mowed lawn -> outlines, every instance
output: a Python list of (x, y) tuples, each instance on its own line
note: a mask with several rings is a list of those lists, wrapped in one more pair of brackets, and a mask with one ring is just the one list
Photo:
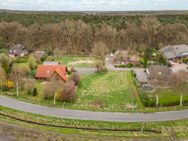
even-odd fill
[(62, 56), (59, 60), (56, 60), (61, 62), (61, 64), (67, 65), (69, 67), (73, 66), (74, 67), (94, 67), (95, 65), (95, 59), (91, 57), (86, 56), (72, 55), (66, 55)]
[[(164, 107), (175, 106), (179, 106), (180, 102), (180, 96), (181, 94), (177, 92), (176, 93), (173, 89), (167, 88), (165, 89), (160, 89), (157, 93), (159, 97), (159, 106)], [(149, 94), (145, 93), (143, 93), (141, 94), (145, 97), (142, 98), (143, 102), (145, 102), (146, 106), (145, 104), (146, 108), (148, 106), (155, 106), (156, 100), (156, 93)], [(184, 105), (188, 105), (188, 94), (183, 96), (183, 101)]]
[(77, 96), (77, 100), (72, 106), (72, 108), (77, 109), (82, 109), (108, 111), (125, 111), (129, 108), (128, 104), (129, 105), (133, 103), (138, 109), (141, 105), (141, 104), (136, 88), (133, 83), (132, 78), (131, 72), (121, 71), (110, 71), (112, 72), (103, 73), (99, 73), (82, 76), (81, 82), (78, 88)]
[[(163, 106), (168, 106), (179, 105), (180, 100), (180, 96), (181, 94), (176, 92), (171, 89), (162, 89), (161, 91), (160, 89), (159, 98), (159, 103)], [(187, 94), (183, 96), (183, 100), (184, 104), (188, 104), (188, 94)]]

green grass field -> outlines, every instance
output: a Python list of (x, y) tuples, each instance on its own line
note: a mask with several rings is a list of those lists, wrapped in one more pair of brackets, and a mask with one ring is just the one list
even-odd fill
[(73, 106), (76, 108), (83, 109), (88, 108), (86, 109), (91, 109), (95, 110), (99, 109), (107, 111), (126, 111), (128, 107), (127, 106), (133, 103), (138, 108), (140, 108), (141, 104), (135, 87), (132, 80), (132, 76), (130, 72), (120, 71), (110, 71), (112, 72), (104, 73), (99, 73), (88, 75), (83, 76), (82, 79), (81, 83), (78, 88), (78, 98), (76, 102)]
[(59, 61), (63, 64), (68, 66), (69, 67), (73, 66), (74, 67), (94, 67), (95, 65), (95, 59), (91, 57), (86, 56), (70, 55), (65, 55), (61, 57), (61, 59), (56, 60)]
[[(157, 93), (159, 97), (159, 106), (163, 107), (168, 106), (177, 106), (181, 103), (179, 102), (180, 100), (180, 94), (179, 94), (171, 89), (160, 89)], [(145, 93), (140, 94), (142, 95), (142, 98), (141, 98), (143, 101), (144, 102), (149, 106), (149, 105), (151, 106), (155, 106), (156, 99), (155, 96), (156, 98), (156, 93), (149, 94)], [(184, 105), (187, 105), (188, 103), (188, 94), (183, 96)]]

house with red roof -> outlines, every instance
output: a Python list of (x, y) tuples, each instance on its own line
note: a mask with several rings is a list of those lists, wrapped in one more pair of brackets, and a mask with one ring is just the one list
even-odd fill
[(60, 79), (65, 82), (68, 80), (67, 75), (66, 77), (67, 73), (67, 67), (62, 65), (39, 65), (37, 68), (35, 78), (45, 80), (49, 79), (55, 76), (55, 78)]

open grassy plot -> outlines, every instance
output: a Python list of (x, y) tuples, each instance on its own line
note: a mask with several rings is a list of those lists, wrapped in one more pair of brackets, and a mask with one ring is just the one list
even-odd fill
[(138, 108), (141, 107), (141, 104), (135, 87), (132, 80), (132, 76), (130, 72), (122, 71), (110, 71), (112, 72), (104, 73), (99, 73), (88, 75), (83, 76), (81, 82), (81, 83), (78, 88), (78, 98), (76, 102), (73, 106), (74, 108), (81, 109), (103, 110), (108, 111), (126, 111), (131, 106), (129, 105), (134, 106)]
[(77, 67), (94, 67), (95, 63), (95, 59), (91, 57), (86, 56), (70, 55), (65, 55), (61, 57), (62, 58), (57, 61), (59, 61), (63, 64), (68, 66), (68, 67), (72, 66)]

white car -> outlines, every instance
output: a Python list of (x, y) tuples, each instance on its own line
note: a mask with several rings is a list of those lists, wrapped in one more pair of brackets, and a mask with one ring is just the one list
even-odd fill
[(167, 62), (171, 65), (175, 65), (175, 62), (171, 61)]

